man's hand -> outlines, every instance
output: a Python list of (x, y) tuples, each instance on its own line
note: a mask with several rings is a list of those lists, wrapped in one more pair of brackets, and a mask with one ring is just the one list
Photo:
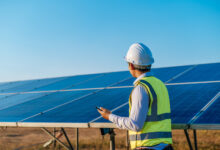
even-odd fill
[(102, 116), (103, 118), (109, 120), (109, 116), (111, 113), (112, 112), (104, 108), (100, 107), (100, 109), (103, 111), (98, 110), (98, 111)]

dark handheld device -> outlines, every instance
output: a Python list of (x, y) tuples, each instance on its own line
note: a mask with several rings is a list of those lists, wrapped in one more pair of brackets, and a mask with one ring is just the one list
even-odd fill
[(100, 108), (100, 107), (95, 106), (97, 107), (95, 108), (101, 111), (102, 111)]

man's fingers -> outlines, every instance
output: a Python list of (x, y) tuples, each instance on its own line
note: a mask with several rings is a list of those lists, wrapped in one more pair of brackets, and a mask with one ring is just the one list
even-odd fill
[(109, 112), (107, 113), (111, 112), (109, 110), (102, 107), (99, 108), (104, 112)]
[(99, 110), (97, 111), (101, 114), (104, 112)]

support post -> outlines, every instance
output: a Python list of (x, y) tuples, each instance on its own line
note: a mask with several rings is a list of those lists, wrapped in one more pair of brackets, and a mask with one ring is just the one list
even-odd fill
[(186, 136), (186, 137), (190, 150), (194, 150), (193, 149), (189, 136), (189, 135), (186, 128), (185, 130), (184, 128), (184, 132)]
[(79, 130), (80, 129), (76, 128), (76, 150), (79, 150)]
[(110, 129), (110, 150), (115, 150), (115, 134), (113, 129)]
[(126, 150), (129, 150), (129, 146), (130, 144), (129, 140), (128, 129), (126, 132)]
[(71, 150), (75, 150), (74, 149), (65, 131), (64, 128), (61, 128), (62, 131), (68, 143)]
[(42, 127), (41, 129), (45, 132), (50, 136), (53, 138), (65, 148), (68, 150), (72, 150), (70, 148), (61, 141), (58, 139), (51, 133), (45, 128)]
[[(56, 141), (54, 137), (53, 143), (53, 147), (55, 150), (56, 146)], [(56, 136), (56, 128), (53, 128), (53, 135)]]
[(194, 142), (195, 150), (197, 150), (198, 149), (197, 144), (197, 139), (196, 130), (194, 128), (193, 132), (194, 136)]

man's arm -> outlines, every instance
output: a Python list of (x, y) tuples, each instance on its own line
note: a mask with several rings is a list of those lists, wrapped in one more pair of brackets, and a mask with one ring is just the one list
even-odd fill
[(147, 116), (149, 100), (148, 95), (144, 88), (141, 86), (139, 85), (133, 90), (132, 95), (132, 105), (130, 115), (129, 117), (122, 117), (112, 114), (111, 113), (111, 112), (103, 108), (102, 107), (103, 111), (99, 111), (102, 116), (106, 119), (107, 119), (116, 124), (119, 128), (124, 129), (132, 130), (135, 131), (139, 131), (141, 130), (143, 126)]

